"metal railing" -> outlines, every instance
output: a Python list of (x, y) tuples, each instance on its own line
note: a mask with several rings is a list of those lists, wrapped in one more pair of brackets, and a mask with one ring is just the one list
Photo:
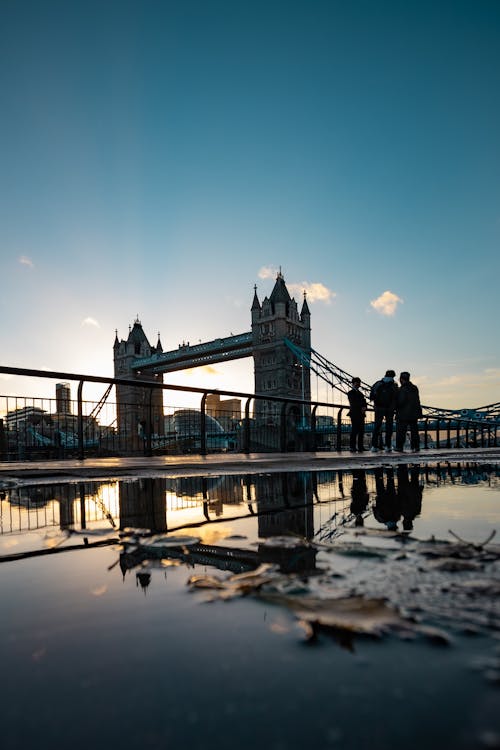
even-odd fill
[[(77, 383), (77, 398), (62, 408), (57, 399), (0, 395), (0, 461), (75, 457), (82, 460), (88, 456), (111, 456), (197, 453), (203, 455), (213, 452), (235, 452), (338, 451), (349, 450), (351, 428), (347, 405), (233, 391), (182, 386), (137, 379), (102, 377), (72, 373), (0, 366), (0, 373), (16, 376)], [(480, 420), (426, 417), (418, 423), (423, 448), (460, 447), (474, 448), (497, 447), (497, 423)], [(199, 397), (198, 408), (169, 406), (162, 401), (173, 393)], [(208, 397), (214, 394), (223, 398), (240, 400), (241, 410), (224, 410), (225, 401), (221, 400), (215, 412), (207, 407)], [(83, 400), (84, 385), (89, 383), (100, 384), (107, 389), (99, 401)], [(373, 409), (368, 407), (364, 447), (369, 448), (373, 427)], [(115, 389), (115, 400), (109, 398)], [(158, 391), (163, 392), (159, 403)]]

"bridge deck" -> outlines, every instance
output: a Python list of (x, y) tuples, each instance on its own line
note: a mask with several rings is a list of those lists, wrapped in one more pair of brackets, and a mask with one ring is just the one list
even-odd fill
[(441, 462), (500, 463), (500, 447), (473, 449), (433, 449), (423, 450), (418, 454), (404, 453), (353, 454), (347, 451), (342, 452), (239, 454), (211, 454), (205, 457), (200, 455), (110, 458), (91, 458), (81, 461), (72, 459), (37, 462), (0, 462), (0, 488), (8, 486), (9, 480), (33, 484), (51, 481), (69, 481), (81, 478), (104, 478), (153, 475), (183, 476), (192, 475), (202, 476), (226, 474), (248, 474), (276, 472), (346, 470), (357, 468), (370, 469), (380, 465), (393, 466), (404, 463), (420, 464)]

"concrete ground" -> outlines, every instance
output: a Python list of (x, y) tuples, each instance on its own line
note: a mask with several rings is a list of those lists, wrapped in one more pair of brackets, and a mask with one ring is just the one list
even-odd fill
[(348, 452), (286, 453), (222, 454), (173, 456), (92, 458), (83, 460), (70, 459), (28, 462), (0, 462), (0, 487), (12, 480), (31, 482), (53, 480), (62, 481), (84, 478), (96, 479), (129, 476), (171, 476), (268, 473), (273, 472), (348, 470), (355, 468), (370, 469), (380, 465), (393, 466), (403, 463), (493, 463), (500, 462), (500, 447), (494, 448), (460, 449), (426, 449), (417, 454), (409, 453), (371, 453), (355, 454)]

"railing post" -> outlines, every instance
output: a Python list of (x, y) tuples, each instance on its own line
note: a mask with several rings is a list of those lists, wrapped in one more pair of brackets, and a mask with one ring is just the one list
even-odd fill
[(336, 448), (337, 452), (342, 452), (342, 418), (343, 406), (338, 410), (337, 417), (336, 443)]
[(468, 420), (465, 424), (465, 445), (464, 447), (468, 448), (469, 446), (469, 422)]
[(153, 389), (149, 387), (148, 419), (146, 426), (146, 438), (144, 446), (145, 452), (145, 456), (152, 456), (152, 401)]
[(440, 447), (440, 421), (439, 416), (436, 421), (436, 448), (439, 449)]
[(280, 452), (286, 452), (287, 448), (287, 435), (286, 414), (287, 410), (288, 402), (285, 401), (282, 405), (280, 419)]
[(428, 418), (427, 416), (424, 420), (424, 449), (428, 449)]
[(451, 419), (448, 419), (447, 422), (447, 448), (450, 449), (451, 449)]
[(207, 395), (206, 391), (202, 396), (200, 408), (200, 451), (201, 455), (207, 455), (206, 425), (206, 403)]
[(84, 381), (82, 379), (79, 383), (77, 391), (78, 425), (78, 456), (80, 460), (84, 460), (84, 441), (83, 418), (83, 414), (82, 393)]
[(311, 447), (313, 451), (316, 451), (316, 410), (318, 405), (316, 403), (312, 409), (311, 416), (311, 439), (312, 443)]
[(250, 453), (250, 423), (249, 410), (251, 398), (248, 398), (245, 405), (244, 431), (243, 434), (244, 439), (243, 442), (243, 451), (246, 455)]

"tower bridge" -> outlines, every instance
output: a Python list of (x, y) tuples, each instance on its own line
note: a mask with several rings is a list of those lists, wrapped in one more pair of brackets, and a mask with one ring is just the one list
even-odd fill
[[(161, 382), (165, 373), (249, 357), (254, 359), (254, 391), (256, 395), (311, 401), (311, 371), (331, 387), (345, 394), (351, 387), (352, 375), (332, 363), (311, 347), (311, 317), (305, 293), (300, 312), (296, 301), (290, 295), (280, 270), (271, 294), (260, 302), (255, 286), (251, 310), (251, 331), (196, 344), (182, 343), (176, 350), (164, 351), (159, 337), (156, 345), (150, 344), (138, 318), (130, 328), (128, 338), (119, 340), (117, 333), (113, 344), (115, 378), (130, 380), (130, 385), (116, 385), (118, 427), (130, 434), (144, 418), (145, 410), (153, 408), (157, 414), (163, 414), (162, 389), (151, 389), (146, 405), (144, 388), (134, 385), (134, 380)], [(500, 422), (500, 403), (471, 410), (455, 410), (423, 406), (424, 416), (435, 418), (461, 418), (478, 420), (483, 419)], [(268, 423), (277, 420), (279, 405), (275, 402), (258, 399), (255, 405), (254, 418)], [(368, 397), (371, 385), (362, 381), (361, 389)]]

